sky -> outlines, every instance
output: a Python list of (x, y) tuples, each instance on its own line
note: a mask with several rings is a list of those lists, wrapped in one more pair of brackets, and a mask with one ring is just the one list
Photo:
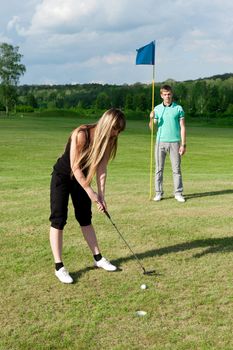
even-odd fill
[(20, 84), (81, 84), (85, 83), (118, 84), (150, 83), (153, 75), (152, 66), (146, 65), (135, 65), (136, 50), (156, 39), (155, 68), (155, 82), (161, 82), (170, 79), (181, 81), (208, 77), (213, 75), (233, 72), (233, 0), (227, 0), (19, 0), (1, 0), (0, 23), (0, 42), (5, 42), (19, 47), (19, 52), (23, 55), (22, 62), (26, 67), (26, 72), (20, 80)]

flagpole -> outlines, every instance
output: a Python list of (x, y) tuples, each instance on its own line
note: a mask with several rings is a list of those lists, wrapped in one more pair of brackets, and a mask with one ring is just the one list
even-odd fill
[[(154, 127), (154, 119), (152, 120), (151, 131), (151, 141), (150, 158), (150, 193), (149, 197), (150, 201), (152, 199), (152, 195), (153, 179), (153, 159), (154, 141), (153, 133)], [(153, 64), (153, 68), (152, 83), (152, 112), (154, 109), (154, 100), (155, 82), (155, 64)]]
[[(138, 49), (137, 48), (136, 65), (141, 64), (146, 64), (153, 65), (152, 89), (152, 112), (154, 109), (154, 102), (155, 82), (155, 40), (150, 43)], [(154, 142), (153, 137), (154, 121), (152, 118), (151, 133), (151, 141), (150, 162), (150, 192), (149, 199), (152, 199), (152, 189), (153, 175), (152, 177), (153, 169), (153, 148)]]

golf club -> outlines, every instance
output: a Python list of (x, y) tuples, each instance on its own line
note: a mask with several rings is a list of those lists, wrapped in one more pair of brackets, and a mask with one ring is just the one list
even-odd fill
[(133, 251), (130, 246), (125, 239), (118, 229), (115, 224), (112, 220), (108, 212), (105, 210), (104, 212), (112, 224), (115, 228), (122, 240), (124, 241), (128, 248), (135, 258), (138, 264), (143, 271), (143, 274), (146, 275), (153, 275), (155, 274), (155, 270), (147, 271), (146, 270), (141, 263), (139, 259), (135, 253)]

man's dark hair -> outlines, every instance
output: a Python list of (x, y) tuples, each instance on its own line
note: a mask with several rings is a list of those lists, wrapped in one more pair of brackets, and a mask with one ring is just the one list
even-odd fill
[(173, 92), (172, 87), (170, 85), (166, 85), (166, 84), (162, 86), (161, 85), (160, 92), (161, 94), (163, 90), (164, 90), (168, 91)]

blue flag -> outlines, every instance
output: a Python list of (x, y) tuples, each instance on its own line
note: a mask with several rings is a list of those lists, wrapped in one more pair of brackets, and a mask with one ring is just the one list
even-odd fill
[(154, 65), (155, 63), (155, 41), (152, 41), (151, 43), (138, 49), (137, 48), (136, 65), (143, 64)]

